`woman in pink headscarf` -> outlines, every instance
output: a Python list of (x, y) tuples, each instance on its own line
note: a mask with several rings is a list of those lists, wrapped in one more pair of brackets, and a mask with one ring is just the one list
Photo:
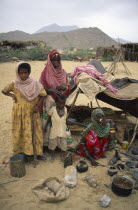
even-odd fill
[(44, 69), (41, 74), (40, 81), (40, 82), (44, 87), (48, 95), (49, 94), (53, 96), (51, 97), (55, 98), (55, 96), (57, 96), (61, 94), (61, 91), (63, 91), (63, 93), (67, 95), (68, 94), (68, 90), (67, 92), (69, 86), (67, 74), (63, 68), (62, 67), (61, 62), (61, 58), (59, 52), (55, 50), (53, 50), (48, 54), (48, 58), (47, 63)]
[[(65, 71), (62, 67), (60, 54), (58, 51), (54, 50), (48, 54), (47, 64), (41, 74), (40, 78), (40, 82), (43, 86), (48, 94), (43, 102), (43, 106), (42, 117), (42, 125), (44, 132), (43, 131), (44, 142), (44, 146), (46, 146), (48, 145), (48, 141), (50, 130), (50, 126), (48, 114), (47, 114), (50, 109), (55, 103), (54, 101), (55, 97), (60, 95), (63, 94), (67, 96), (69, 93), (69, 86), (67, 73)], [(45, 131), (44, 129), (45, 127)]]

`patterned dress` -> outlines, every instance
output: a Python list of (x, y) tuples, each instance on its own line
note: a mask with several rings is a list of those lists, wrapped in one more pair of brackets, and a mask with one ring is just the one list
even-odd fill
[[(43, 88), (41, 91), (38, 97), (31, 101), (27, 101), (24, 97), (19, 91), (19, 90), (15, 88), (14, 83), (10, 83), (2, 90), (6, 93), (13, 92), (17, 100), (17, 103), (14, 103), (12, 113), (12, 135), (13, 151), (15, 154), (19, 153), (23, 153), (27, 155), (33, 155), (33, 147), (32, 142), (33, 130), (32, 132), (33, 124), (33, 112), (34, 106), (38, 103), (39, 99), (39, 96), (45, 96), (46, 94), (45, 90)], [(36, 139), (36, 147), (37, 155), (42, 155), (43, 139), (41, 126), (41, 122), (39, 113), (35, 113), (35, 117), (36, 121), (35, 123), (36, 127), (35, 129)]]

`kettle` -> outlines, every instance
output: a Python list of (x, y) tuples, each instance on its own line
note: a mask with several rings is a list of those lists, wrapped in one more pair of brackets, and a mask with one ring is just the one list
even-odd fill
[(86, 162), (82, 160), (80, 161), (79, 162), (76, 166), (77, 171), (83, 173), (81, 172), (86, 172), (88, 170), (88, 166)]

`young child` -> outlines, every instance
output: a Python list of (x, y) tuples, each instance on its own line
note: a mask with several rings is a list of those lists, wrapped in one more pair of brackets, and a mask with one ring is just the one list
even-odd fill
[(66, 96), (62, 95), (61, 95), (55, 98), (55, 100), (56, 106), (54, 106), (49, 110), (48, 115), (51, 116), (52, 126), (50, 132), (49, 140), (49, 144), (48, 148), (50, 149), (52, 153), (51, 158), (51, 162), (53, 162), (55, 157), (55, 153), (54, 152), (57, 146), (61, 149), (62, 152), (65, 152), (67, 149), (66, 132), (66, 126), (67, 128), (66, 122), (67, 114), (67, 110), (65, 106), (66, 98)]
[[(30, 77), (29, 76), (31, 72), (31, 67), (28, 63), (24, 62), (20, 62), (17, 67), (16, 70), (16, 80), (10, 84), (7, 85), (2, 91), (3, 94), (11, 97), (14, 101), (15, 102), (13, 106), (12, 115), (12, 136), (13, 150), (14, 154), (22, 153), (29, 156), (34, 154), (33, 143), (33, 135), (35, 130), (36, 151), (37, 157), (39, 159), (40, 159), (44, 160), (45, 158), (42, 154), (43, 140), (41, 127), (41, 123), (39, 113), (39, 106), (42, 102), (43, 98), (46, 94), (45, 90), (44, 90), (42, 85), (36, 80)], [(34, 126), (33, 118), (35, 115), (35, 129)]]

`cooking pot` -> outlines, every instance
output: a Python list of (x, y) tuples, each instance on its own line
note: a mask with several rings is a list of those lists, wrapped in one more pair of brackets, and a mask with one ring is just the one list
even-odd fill
[(86, 162), (82, 160), (80, 161), (79, 162), (76, 166), (77, 171), (83, 173), (81, 172), (86, 172), (88, 170), (88, 166)]
[(138, 146), (134, 146), (136, 147), (133, 147), (131, 151), (133, 155), (138, 155)]
[(135, 179), (137, 182), (138, 180), (138, 169), (134, 169), (132, 172), (132, 176), (134, 180)]
[(125, 197), (130, 195), (134, 186), (134, 183), (133, 178), (132, 180), (129, 176), (123, 175), (114, 175), (112, 179), (112, 190), (116, 195), (120, 196)]
[(138, 168), (138, 161), (126, 161), (125, 164), (125, 168), (130, 171), (135, 168)]
[(122, 170), (124, 170), (125, 166), (124, 164), (120, 163), (118, 164), (117, 165), (117, 169)]
[(117, 168), (112, 166), (112, 168), (111, 166), (108, 170), (108, 175), (112, 176), (116, 174), (117, 174), (118, 170), (117, 172)]

